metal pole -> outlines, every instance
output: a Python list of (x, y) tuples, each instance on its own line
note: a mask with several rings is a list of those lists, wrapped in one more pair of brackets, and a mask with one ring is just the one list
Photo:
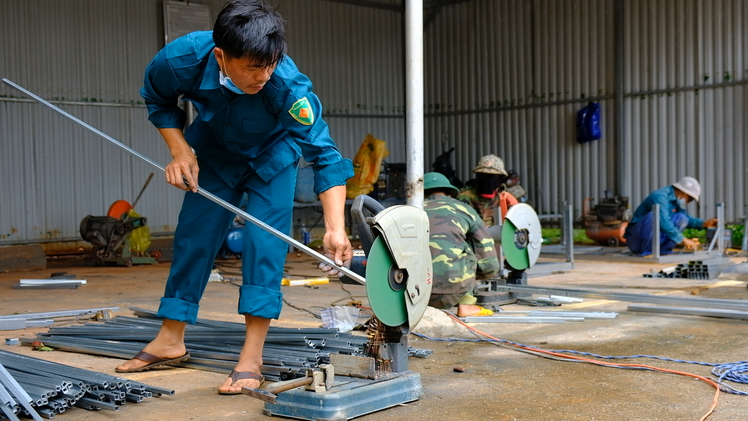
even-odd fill
[(744, 207), (744, 226), (742, 243), (741, 250), (743, 254), (744, 254), (748, 253), (748, 237), (746, 234), (748, 231), (745, 229), (748, 228), (748, 207)]
[[(365, 285), (366, 279), (347, 268), (336, 264), (332, 260), (312, 249), (259, 220), (237, 207), (229, 203), (207, 191), (199, 188), (197, 193), (259, 227), (278, 238), (326, 264), (331, 266), (360, 283)], [(164, 168), (152, 160), (81, 120), (57, 107), (40, 97), (11, 81), (6, 78), (2, 78), (3, 82), (27, 95), (43, 105), (63, 115), (121, 148), (163, 172)], [(422, 196), (422, 185), (421, 187), (421, 198)]]
[(406, 43), (405, 48), (406, 106), (406, 149), (407, 161), (405, 190), (408, 205), (414, 206), (422, 209), (424, 197), (423, 190), (423, 178), (424, 156), (423, 148), (424, 130), (424, 96), (423, 73), (423, 0), (406, 0), (405, 7), (405, 25)]
[(716, 204), (717, 210), (717, 219), (718, 221), (716, 230), (708, 248), (706, 253), (711, 253), (716, 243), (717, 247), (717, 251), (721, 254), (723, 253), (724, 221), (724, 201)]
[(615, 0), (614, 9), (614, 38), (615, 71), (614, 75), (615, 81), (615, 95), (614, 99), (615, 115), (615, 140), (617, 153), (616, 170), (616, 184), (618, 193), (623, 196), (629, 196), (627, 185), (630, 179), (629, 174), (629, 164), (630, 149), (626, 143), (625, 132), (625, 99), (624, 95), (625, 85), (625, 57), (624, 38), (625, 34), (624, 15), (624, 0)]
[(717, 212), (718, 224), (717, 231), (714, 235), (718, 236), (717, 249), (720, 255), (724, 253), (725, 249), (724, 241), (725, 233), (725, 202), (721, 202), (717, 204)]
[(563, 224), (562, 235), (564, 235), (565, 244), (566, 260), (567, 262), (571, 263), (573, 268), (574, 257), (573, 250), (574, 245), (573, 220), (573, 206), (568, 202), (566, 202), (564, 211)]
[(652, 211), (652, 255), (654, 259), (659, 259), (660, 257), (660, 206), (654, 203)]

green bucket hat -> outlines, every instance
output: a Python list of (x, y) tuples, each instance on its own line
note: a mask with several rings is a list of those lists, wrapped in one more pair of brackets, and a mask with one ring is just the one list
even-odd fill
[(424, 174), (424, 190), (434, 189), (439, 188), (444, 188), (449, 190), (456, 196), (459, 192), (459, 190), (451, 184), (447, 178), (443, 174), (436, 172), (430, 172)]

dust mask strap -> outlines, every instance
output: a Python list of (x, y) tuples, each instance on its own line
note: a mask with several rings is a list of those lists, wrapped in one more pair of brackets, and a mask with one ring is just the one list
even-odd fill
[[(219, 65), (219, 83), (226, 88), (235, 93), (241, 95), (246, 93), (237, 87), (230, 78), (223, 73), (221, 68)], [(226, 67), (225, 62), (225, 57), (223, 60), (224, 68)]]

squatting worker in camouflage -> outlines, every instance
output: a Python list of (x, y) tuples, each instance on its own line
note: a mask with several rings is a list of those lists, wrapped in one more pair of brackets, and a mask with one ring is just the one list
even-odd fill
[(477, 177), (468, 181), (460, 191), (457, 199), (468, 204), (477, 211), (486, 226), (492, 226), (498, 224), (494, 219), (495, 209), (501, 208), (502, 221), (505, 217), (510, 207), (518, 203), (517, 199), (513, 195), (506, 191), (506, 184), (508, 177), (503, 160), (496, 155), (491, 154), (481, 157), (473, 172)]
[[(322, 204), (326, 231), (323, 240), (324, 253), (339, 265), (352, 258), (352, 249), (346, 233), (344, 213), (347, 179), (353, 176), (352, 162), (340, 154), (322, 117), (322, 105), (312, 89), (312, 83), (287, 55), (284, 21), (276, 11), (264, 3), (253, 0), (237, 0), (226, 4), (217, 17), (213, 31), (192, 32), (169, 43), (153, 59), (147, 68), (141, 93), (148, 108), (149, 117), (164, 139), (173, 159), (165, 168), (167, 182), (186, 191), (175, 234), (172, 265), (158, 313), (164, 320), (157, 337), (132, 359), (116, 368), (117, 372), (136, 372), (189, 359), (184, 342), (185, 326), (196, 322), (200, 301), (216, 256), (234, 217), (233, 213), (196, 193), (199, 187), (238, 207), (243, 194), (247, 193), (247, 212), (280, 232), (289, 234), (293, 210), (293, 194), (300, 157), (313, 164), (315, 190)], [(247, 224), (243, 235), (242, 284), (239, 290), (238, 313), (244, 315), (246, 330), (245, 342), (237, 364), (217, 390), (222, 394), (240, 394), (243, 387), (258, 388), (263, 380), (261, 372), (263, 345), (271, 320), (279, 317), (282, 305), (281, 283), (287, 247), (284, 242), (253, 224)], [(186, 116), (179, 106), (180, 99), (189, 100), (199, 112), (185, 131)]]
[(475, 305), (477, 300), (472, 294), (479, 278), (490, 278), (499, 271), (499, 263), (494, 242), (478, 214), (469, 206), (455, 199), (458, 189), (451, 185), (444, 175), (434, 172), (424, 174), (424, 186), (425, 194), (424, 209), (429, 217), (430, 227), (430, 246), (433, 268), (433, 285), (429, 306), (441, 309), (448, 309), (457, 305), (459, 317), (479, 315), (490, 315), (494, 312)]

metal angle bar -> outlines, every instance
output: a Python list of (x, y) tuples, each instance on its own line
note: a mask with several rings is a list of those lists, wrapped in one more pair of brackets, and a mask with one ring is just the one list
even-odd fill
[(692, 306), (700, 306), (710, 308), (738, 310), (743, 310), (748, 311), (748, 302), (745, 301), (701, 298), (685, 298), (658, 296), (647, 294), (621, 293), (611, 293), (600, 291), (567, 289), (557, 288), (540, 287), (525, 285), (499, 285), (495, 288), (501, 292), (520, 292), (540, 294), (550, 294), (583, 297), (632, 302), (639, 302), (659, 304), (684, 304)]
[(668, 307), (646, 306), (632, 305), (627, 308), (630, 311), (675, 314), (705, 316), (710, 317), (748, 320), (748, 312), (744, 312), (727, 310), (713, 310), (693, 308), (677, 307)]
[(487, 316), (469, 316), (460, 319), (468, 323), (534, 323), (538, 324), (551, 323), (564, 323), (567, 321), (584, 321), (583, 318), (546, 317), (531, 317), (513, 316), (509, 317)]
[[(334, 268), (362, 284), (366, 283), (365, 278), (344, 266), (340, 266), (324, 255), (294, 239), (282, 233), (274, 228), (237, 207), (229, 203), (209, 192), (198, 187), (197, 193), (230, 211), (235, 214), (261, 228), (265, 231), (273, 235), (277, 238), (291, 245), (322, 262)], [(154, 161), (120, 142), (76, 117), (59, 108), (33, 93), (4, 77), (2, 81), (8, 85), (22, 92), (38, 102), (59, 113), (89, 130), (93, 132), (156, 168), (161, 172), (165, 171), (163, 167)]]
[(49, 279), (20, 279), (19, 282), (22, 285), (38, 285), (61, 284), (86, 284), (87, 282), (86, 280), (68, 279), (55, 279), (51, 278)]
[(101, 308), (96, 308), (76, 310), (56, 311), (52, 312), (32, 313), (6, 315), (0, 316), (0, 322), (4, 319), (46, 319), (60, 317), (75, 316), (109, 310), (115, 312), (119, 311), (119, 307), (103, 307)]
[(14, 396), (16, 400), (29, 414), (35, 421), (42, 421), (41, 418), (31, 406), (30, 404), (33, 400), (10, 374), (2, 364), (0, 364), (0, 383)]
[(58, 284), (36, 285), (28, 285), (16, 284), (11, 287), (14, 289), (36, 290), (57, 289), (78, 289), (80, 286), (80, 284), (74, 284), (66, 283), (64, 284)]
[(569, 317), (577, 317), (601, 319), (608, 319), (617, 318), (618, 313), (614, 312), (586, 312), (564, 311), (547, 311), (531, 310), (529, 311), (499, 311), (496, 315), (511, 314), (524, 314), (530, 316), (546, 316)]
[(103, 409), (107, 409), (115, 411), (119, 411), (119, 406), (113, 403), (101, 401), (85, 397), (82, 397), (78, 402), (89, 405), (101, 407)]
[(0, 319), (0, 330), (22, 330), (26, 328), (26, 319), (3, 319), (5, 320)]

